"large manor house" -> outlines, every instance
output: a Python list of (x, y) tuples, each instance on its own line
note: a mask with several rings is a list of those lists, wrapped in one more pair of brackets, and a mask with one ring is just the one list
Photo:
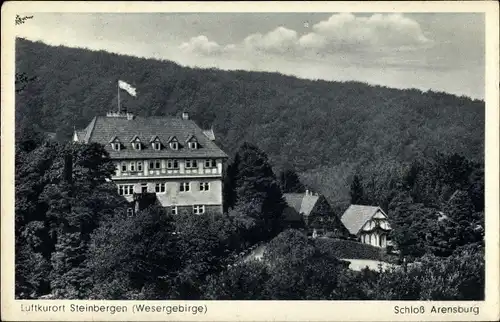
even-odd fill
[[(173, 215), (187, 212), (202, 215), (208, 212), (223, 212), (223, 175), (224, 163), (229, 156), (216, 145), (214, 132), (210, 130), (202, 130), (185, 112), (179, 117), (141, 117), (128, 113), (112, 112), (104, 116), (95, 116), (85, 129), (74, 132), (73, 141), (81, 143), (100, 143), (105, 147), (116, 167), (115, 173), (111, 180), (116, 183), (119, 194), (133, 204), (136, 196), (149, 193), (156, 196), (157, 201)], [(327, 229), (337, 237), (354, 237), (360, 242), (383, 248), (388, 245), (388, 235), (391, 229), (387, 216), (379, 207), (355, 205), (351, 205), (341, 217), (337, 217), (324, 197), (308, 191), (304, 193), (284, 194), (288, 207), (284, 215), (290, 222), (303, 220), (313, 236), (325, 234)]]
[(94, 117), (88, 126), (82, 131), (75, 131), (73, 141), (87, 143), (95, 142), (104, 145), (116, 167), (115, 175), (111, 178), (117, 185), (119, 194), (133, 202), (134, 193), (155, 193), (158, 201), (174, 215), (185, 211), (200, 214), (210, 211), (222, 211), (222, 181), (223, 163), (227, 156), (214, 142), (215, 138), (211, 130), (203, 131), (189, 117), (188, 113), (183, 113), (181, 118), (163, 117), (143, 117), (135, 116), (130, 113), (108, 113), (107, 115)]

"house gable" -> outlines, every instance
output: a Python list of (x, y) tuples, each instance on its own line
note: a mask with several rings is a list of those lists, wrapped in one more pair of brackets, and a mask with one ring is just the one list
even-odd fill
[(379, 213), (387, 218), (387, 215), (383, 212), (381, 208), (376, 206), (356, 205), (350, 205), (344, 213), (341, 218), (344, 225), (349, 231), (353, 235), (358, 235), (362, 227), (377, 214)]
[(338, 216), (334, 212), (331, 206), (328, 202), (324, 196), (319, 196), (316, 202), (307, 219), (308, 226), (312, 228), (319, 229), (323, 229), (334, 232), (336, 231), (342, 235), (349, 236), (349, 232), (343, 224)]
[(371, 216), (367, 218), (355, 235), (359, 235), (361, 233), (365, 233), (370, 232), (374, 230), (379, 229), (387, 231), (392, 230), (388, 221), (388, 217), (383, 211), (383, 210), (378, 207), (377, 208)]

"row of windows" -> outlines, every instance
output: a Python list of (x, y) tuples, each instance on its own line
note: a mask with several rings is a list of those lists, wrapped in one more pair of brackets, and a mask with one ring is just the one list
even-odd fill
[[(193, 213), (196, 214), (204, 214), (205, 212), (205, 205), (193, 205), (192, 208)], [(173, 215), (177, 215), (178, 213), (178, 207), (176, 206), (171, 206), (170, 209), (171, 214)], [(127, 214), (128, 216), (132, 216), (134, 212), (132, 207), (127, 209)]]
[[(120, 151), (123, 145), (119, 142), (113, 142), (112, 141), (111, 146), (113, 150)], [(135, 150), (142, 150), (143, 145), (139, 142), (133, 142), (131, 147)], [(153, 149), (158, 151), (162, 149), (162, 144), (159, 142), (152, 142), (151, 146), (152, 146)], [(174, 150), (178, 150), (179, 148), (179, 143), (175, 141), (174, 142), (170, 142), (169, 145), (170, 149)], [(194, 142), (188, 142), (188, 148), (191, 149), (198, 149), (199, 147), (198, 143), (193, 141)]]
[[(132, 161), (130, 162), (122, 162), (120, 168), (122, 172), (143, 172), (143, 161)], [(166, 162), (166, 169), (173, 169), (171, 170), (179, 169), (179, 161), (176, 159), (167, 159)], [(198, 168), (198, 160), (194, 159), (192, 160), (185, 160), (185, 169), (194, 169)], [(149, 169), (162, 169), (161, 160), (149, 160)], [(215, 159), (207, 159), (204, 163), (204, 168), (217, 168), (217, 163)]]
[[(118, 193), (121, 195), (132, 195), (134, 192), (134, 185), (118, 185)], [(191, 182), (180, 182), (179, 185), (179, 192), (186, 192), (191, 191)], [(162, 193), (166, 192), (166, 183), (156, 183), (154, 189), (155, 193)], [(210, 191), (210, 182), (199, 182), (198, 187), (199, 191)], [(147, 184), (141, 184), (141, 192), (148, 192)]]

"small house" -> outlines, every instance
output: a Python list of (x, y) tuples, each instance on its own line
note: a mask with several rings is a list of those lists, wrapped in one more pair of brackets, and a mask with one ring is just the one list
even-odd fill
[(315, 237), (330, 233), (334, 237), (346, 237), (349, 235), (349, 231), (344, 226), (338, 216), (334, 212), (330, 205), (324, 196), (306, 190), (306, 193), (285, 193), (284, 196), (288, 206), (285, 210), (285, 220), (289, 222), (289, 226), (293, 229), (295, 224), (300, 221), (307, 231)]
[(391, 227), (389, 223), (388, 217), (380, 207), (363, 205), (350, 205), (341, 218), (342, 222), (352, 235), (356, 236), (357, 240), (363, 243), (385, 248), (390, 244), (388, 236), (391, 230)]

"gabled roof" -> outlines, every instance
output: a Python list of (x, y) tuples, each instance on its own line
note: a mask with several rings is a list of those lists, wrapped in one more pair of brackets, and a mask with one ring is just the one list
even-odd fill
[(380, 207), (375, 206), (357, 205), (350, 205), (341, 217), (341, 221), (351, 234), (356, 235), (367, 221), (369, 220), (379, 211), (387, 217)]
[(296, 210), (300, 214), (305, 216), (309, 216), (320, 196), (309, 193), (284, 193), (283, 195), (288, 205)]
[(197, 138), (193, 135), (191, 134), (192, 135), (188, 135), (186, 141), (184, 142), (190, 142), (190, 141), (194, 142), (198, 142)]
[(139, 137), (140, 136), (135, 135), (130, 141), (131, 142), (138, 141), (136, 140), (141, 141)]
[[(142, 117), (138, 116), (131, 119), (124, 117), (120, 117), (96, 116), (83, 131), (77, 131), (78, 139), (86, 143), (96, 142), (104, 145), (111, 158), (128, 158), (132, 159), (137, 158), (183, 158), (187, 157), (198, 158), (227, 158), (227, 154), (222, 151), (216, 144), (207, 137), (194, 121), (177, 118), (167, 117)], [(162, 142), (168, 142), (175, 138), (183, 138), (187, 135), (195, 135), (201, 147), (198, 149), (190, 149), (181, 147), (177, 150), (166, 148), (160, 150), (156, 150), (149, 146), (137, 151), (131, 147), (125, 147), (118, 151), (114, 150), (108, 145), (110, 138), (116, 137), (121, 141), (126, 143), (137, 136), (141, 141), (146, 142), (157, 137)]]
[(203, 134), (212, 141), (215, 141), (215, 135), (213, 131), (213, 129), (209, 129), (211, 130), (203, 130)]
[(113, 136), (109, 141), (108, 143), (119, 142), (120, 142), (119, 138), (117, 136)]
[(157, 137), (159, 136), (156, 135), (152, 136), (149, 142), (151, 143), (157, 141), (162, 141)]
[(94, 117), (86, 128), (82, 130), (75, 130), (78, 142), (87, 143), (89, 142), (90, 135), (92, 134), (92, 131), (95, 125), (96, 119), (96, 117)]
[(178, 140), (176, 136), (172, 136), (168, 138), (167, 143), (174, 142), (178, 142)]

